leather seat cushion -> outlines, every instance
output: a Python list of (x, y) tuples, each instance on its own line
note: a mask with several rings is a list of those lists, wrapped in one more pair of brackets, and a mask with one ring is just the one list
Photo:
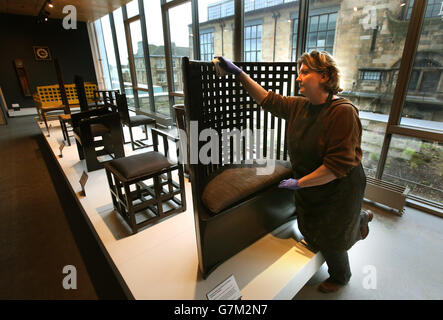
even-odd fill
[(116, 170), (123, 177), (128, 180), (139, 177), (147, 176), (154, 173), (162, 170), (176, 164), (170, 162), (167, 158), (160, 153), (154, 151), (150, 151), (150, 152), (139, 154), (113, 160), (105, 164), (105, 166), (109, 166)]
[(272, 185), (277, 184), (282, 180), (292, 177), (292, 172), (290, 162), (278, 160), (275, 161), (275, 169), (272, 173), (264, 175), (258, 175), (258, 165), (233, 165), (226, 168), (222, 168), (220, 172), (216, 172), (215, 177), (210, 180), (203, 191), (202, 200), (205, 205), (214, 215), (242, 201), (249, 196)]
[(150, 124), (155, 123), (155, 121), (154, 119), (144, 115), (134, 115), (136, 116), (131, 116), (130, 119), (131, 126), (147, 125)]

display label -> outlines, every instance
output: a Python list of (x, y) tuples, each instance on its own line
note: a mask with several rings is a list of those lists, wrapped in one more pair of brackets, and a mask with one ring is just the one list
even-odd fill
[(209, 300), (241, 300), (241, 293), (235, 279), (233, 275), (231, 275), (231, 276), (218, 285), (211, 291), (207, 294), (208, 301)]
[(63, 157), (62, 152), (62, 151), (65, 146), (65, 142), (63, 140), (59, 147), (60, 153), (59, 157), (62, 158)]
[(85, 189), (85, 185), (88, 179), (88, 176), (84, 170), (82, 174), (82, 175), (79, 181), (82, 188), (82, 192), (84, 196), (86, 196)]

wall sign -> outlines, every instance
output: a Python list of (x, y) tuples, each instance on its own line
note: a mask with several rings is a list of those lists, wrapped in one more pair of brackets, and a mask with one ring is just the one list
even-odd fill
[(38, 61), (44, 60), (49, 61), (51, 60), (51, 56), (50, 52), (49, 47), (41, 46), (33, 46), (35, 58)]

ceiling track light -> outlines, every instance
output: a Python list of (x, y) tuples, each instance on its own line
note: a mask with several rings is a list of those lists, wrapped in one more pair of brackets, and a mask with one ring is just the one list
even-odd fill
[(45, 1), (39, 12), (37, 19), (37, 23), (46, 22), (47, 22), (50, 14), (49, 9), (54, 7), (53, 3), (52, 5), (52, 0), (45, 0)]

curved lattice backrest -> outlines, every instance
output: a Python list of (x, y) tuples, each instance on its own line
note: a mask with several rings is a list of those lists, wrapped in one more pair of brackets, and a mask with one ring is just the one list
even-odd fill
[[(188, 138), (191, 165), (193, 165), (192, 156), (197, 154), (208, 141), (200, 141), (197, 145), (192, 143), (192, 127), (198, 125), (198, 135), (205, 129), (211, 129), (218, 133), (219, 141), (218, 160), (205, 165), (199, 158), (194, 168), (198, 179), (202, 182), (214, 171), (227, 164), (231, 164), (250, 159), (264, 158), (280, 160), (287, 160), (286, 129), (286, 121), (275, 117), (257, 105), (238, 81), (231, 75), (220, 77), (216, 75), (214, 65), (210, 62), (190, 61), (187, 57), (183, 57), (182, 63), (184, 82), (185, 103)], [(270, 90), (283, 95), (293, 95), (297, 70), (295, 62), (239, 62), (235, 63), (253, 79), (262, 85), (266, 90)], [(227, 140), (222, 141), (223, 131), (232, 133), (231, 137)]]

